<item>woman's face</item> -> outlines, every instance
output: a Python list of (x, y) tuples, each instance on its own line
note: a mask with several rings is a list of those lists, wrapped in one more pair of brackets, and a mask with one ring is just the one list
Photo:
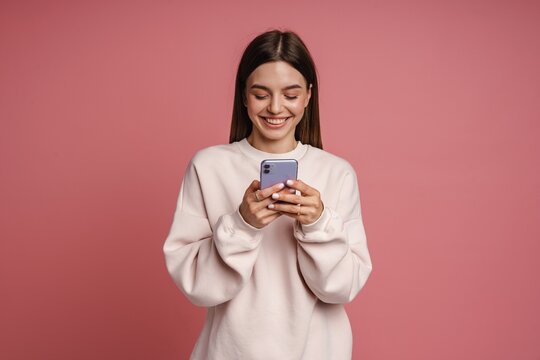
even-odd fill
[(300, 121), (311, 96), (311, 88), (306, 88), (306, 81), (302, 74), (286, 62), (282, 61), (264, 63), (259, 66), (251, 73), (246, 82), (245, 97), (244, 104), (246, 105), (248, 114), (253, 124), (253, 136), (263, 141), (278, 141), (283, 140), (294, 141), (294, 133), (296, 126)]

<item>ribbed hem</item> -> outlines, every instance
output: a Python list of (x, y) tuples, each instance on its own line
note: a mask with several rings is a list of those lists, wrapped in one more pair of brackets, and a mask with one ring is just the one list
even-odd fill
[(259, 162), (266, 159), (294, 159), (298, 160), (304, 156), (308, 149), (310, 145), (303, 144), (298, 140), (296, 148), (291, 151), (283, 153), (271, 153), (262, 151), (252, 146), (247, 140), (247, 138), (243, 138), (242, 140), (235, 142), (239, 149), (243, 153), (250, 158), (258, 161)]
[(301, 224), (302, 228), (309, 229), (310, 227), (312, 228), (316, 228), (316, 224), (324, 222), (324, 221), (320, 219), (325, 219), (328, 217), (326, 207), (323, 202), (323, 210), (321, 213), (321, 214), (318, 219), (313, 222), (309, 224)]
[(304, 234), (308, 234), (316, 231), (320, 231), (325, 229), (327, 224), (331, 217), (330, 210), (326, 207), (325, 207), (322, 212), (320, 216), (317, 220), (310, 224), (301, 224), (301, 228)]
[(253, 234), (253, 235), (262, 230), (263, 229), (257, 228), (246, 222), (244, 218), (242, 216), (239, 209), (240, 206), (238, 206), (234, 214), (236, 218), (236, 223), (238, 226), (242, 226), (244, 230)]
[(302, 224), (298, 221), (295, 221), (293, 225), (293, 231), (294, 237), (298, 240), (302, 242), (311, 243), (317, 243), (326, 242), (330, 240), (333, 235), (328, 232), (329, 230), (332, 232), (334, 230), (327, 229), (328, 225), (332, 218), (332, 209), (325, 207), (320, 217), (313, 223), (306, 225)]

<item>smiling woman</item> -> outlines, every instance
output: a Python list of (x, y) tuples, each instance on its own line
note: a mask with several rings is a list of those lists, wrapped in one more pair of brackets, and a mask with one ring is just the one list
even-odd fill
[(304, 114), (304, 109), (308, 106), (311, 95), (311, 83), (309, 87), (301, 73), (285, 61), (275, 61), (260, 65), (248, 77), (246, 86), (247, 90), (244, 100), (244, 104), (247, 108), (248, 115), (253, 124), (251, 133), (248, 137), (249, 144), (264, 151), (275, 153), (291, 151), (296, 145), (294, 134), (297, 124), (301, 121)]
[[(292, 133), (285, 130), (281, 131), (289, 142), (285, 144), (285, 149), (279, 149), (275, 143), (265, 150), (274, 153), (279, 153), (291, 147), (291, 134), (294, 134), (293, 139), (323, 149), (319, 121), (318, 84), (315, 64), (305, 44), (297, 34), (291, 31), (282, 32), (275, 30), (262, 34), (257, 37), (246, 47), (238, 68), (235, 87), (235, 95), (230, 137), (229, 142), (239, 141), (251, 134), (254, 126), (263, 125), (266, 118), (275, 119), (281, 119), (291, 117), (293, 123), (288, 126), (287, 130), (294, 129)], [(257, 143), (262, 144), (258, 140), (262, 134), (255, 134), (249, 138), (250, 144)], [(275, 141), (277, 135), (272, 135)], [(258, 126), (259, 130), (264, 127)]]
[[(343, 304), (352, 301), (364, 286), (372, 269), (362, 217), (356, 172), (349, 162), (322, 149), (319, 119), (317, 78), (314, 63), (305, 45), (295, 32), (273, 30), (258, 36), (246, 47), (238, 68), (229, 144), (214, 145), (198, 151), (189, 162), (183, 179), (171, 229), (163, 247), (167, 268), (176, 285), (194, 305), (207, 307), (207, 317), (190, 359), (303, 359), (308, 360), (352, 359), (352, 331)], [(261, 189), (258, 170), (264, 159), (295, 159), (298, 165), (298, 178)]]

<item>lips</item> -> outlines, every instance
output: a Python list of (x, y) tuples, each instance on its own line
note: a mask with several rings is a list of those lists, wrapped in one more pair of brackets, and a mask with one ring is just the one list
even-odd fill
[(270, 127), (274, 128), (276, 127), (280, 127), (288, 121), (291, 117), (261, 117), (264, 121), (264, 123)]

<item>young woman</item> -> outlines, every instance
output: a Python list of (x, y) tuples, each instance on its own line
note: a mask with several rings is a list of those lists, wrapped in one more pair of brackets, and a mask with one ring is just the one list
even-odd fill
[[(361, 214), (360, 198), (355, 170), (346, 160), (322, 150), (318, 105), (318, 84), (314, 63), (304, 43), (294, 32), (273, 30), (259, 35), (246, 48), (238, 67), (230, 140), (229, 144), (212, 146), (198, 151), (191, 160), (184, 175), (171, 229), (163, 247), (167, 269), (175, 283), (193, 304), (208, 308), (205, 323), (190, 359), (240, 360), (273, 359), (337, 360), (352, 359), (352, 335), (349, 320), (343, 306), (357, 295), (367, 281), (372, 269)], [(263, 159), (286, 159), (298, 160), (298, 179), (262, 189), (259, 182), (260, 164)]]

